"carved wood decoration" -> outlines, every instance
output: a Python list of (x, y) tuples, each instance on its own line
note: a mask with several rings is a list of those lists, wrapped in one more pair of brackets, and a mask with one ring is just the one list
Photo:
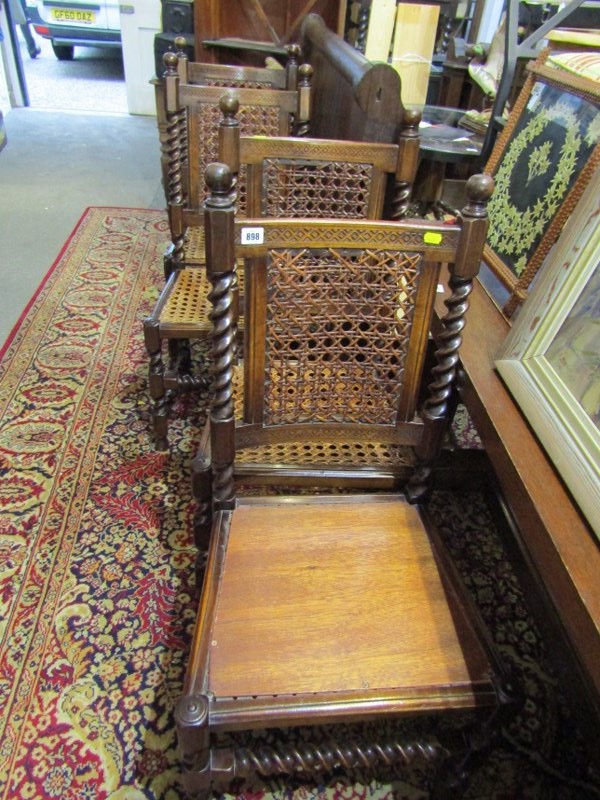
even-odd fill
[(225, 50), (205, 43), (216, 40), (229, 39), (245, 40), (251, 50), (254, 43), (261, 43), (266, 46), (262, 52), (256, 54), (255, 63), (262, 64), (270, 46), (272, 52), (278, 52), (290, 42), (298, 41), (300, 25), (304, 17), (311, 12), (320, 14), (330, 29), (343, 33), (346, 4), (345, 0), (195, 0), (194, 6), (196, 39), (195, 44), (196, 60), (217, 63), (249, 63), (252, 59), (248, 52), (243, 52), (243, 47)]

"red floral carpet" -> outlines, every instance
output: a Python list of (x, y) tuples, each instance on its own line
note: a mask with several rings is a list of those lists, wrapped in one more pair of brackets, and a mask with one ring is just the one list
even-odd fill
[[(3, 351), (0, 367), (0, 793), (1, 800), (32, 798), (66, 800), (178, 800), (176, 740), (172, 712), (180, 690), (195, 608), (189, 460), (202, 415), (202, 398), (180, 405), (180, 419), (171, 426), (172, 453), (155, 453), (149, 440), (145, 388), (146, 365), (141, 324), (161, 285), (162, 255), (169, 233), (162, 212), (98, 208), (87, 211)], [(476, 773), (467, 797), (473, 800), (529, 800), (599, 798), (546, 661), (545, 652), (482, 497), (474, 492), (460, 496), (438, 493), (432, 504), (457, 560), (505, 657), (514, 667), (527, 696), (524, 708), (512, 727), (503, 732), (490, 758)], [(419, 772), (381, 782), (350, 782), (339, 776), (325, 785), (302, 787), (289, 780), (245, 790), (244, 798), (405, 798), (425, 800), (430, 776)]]

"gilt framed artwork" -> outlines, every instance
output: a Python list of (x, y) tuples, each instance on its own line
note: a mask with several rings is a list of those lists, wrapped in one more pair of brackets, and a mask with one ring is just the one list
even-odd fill
[(523, 307), (496, 361), (496, 367), (560, 474), (596, 535), (600, 535), (600, 169), (590, 182), (575, 214), (566, 227)]
[(511, 318), (529, 293), (530, 286), (570, 215), (574, 213), (583, 192), (600, 161), (600, 82), (560, 67), (550, 57), (546, 50), (528, 69), (529, 75), (510, 115), (506, 127), (498, 139), (485, 170), (495, 178), (496, 188), (488, 207), (490, 222), (484, 259), (501, 289), (492, 295), (507, 317)]

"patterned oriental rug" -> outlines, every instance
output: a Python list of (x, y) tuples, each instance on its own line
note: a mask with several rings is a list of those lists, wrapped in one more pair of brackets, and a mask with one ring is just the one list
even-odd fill
[[(163, 212), (122, 209), (88, 208), (3, 350), (0, 366), (0, 760), (0, 798), (58, 800), (178, 800), (180, 796), (173, 708), (180, 691), (195, 612), (194, 551), (191, 539), (190, 455), (204, 417), (206, 397), (185, 398), (171, 427), (172, 452), (155, 453), (150, 442), (146, 397), (146, 365), (141, 320), (150, 310), (162, 280), (162, 254), (169, 237)], [(475, 800), (523, 800), (600, 798), (600, 787), (589, 769), (578, 734), (561, 699), (540, 638), (483, 497), (474, 491), (463, 494), (436, 493), (432, 504), (453, 553), (505, 658), (513, 666), (527, 698), (513, 726), (503, 731), (491, 755), (476, 772), (466, 799)], [(234, 794), (245, 800), (396, 798), (425, 800), (431, 777), (424, 767), (408, 775), (390, 775), (378, 781), (339, 775), (318, 786), (283, 779), (249, 787), (239, 786)], [(463, 441), (477, 438), (464, 421)]]

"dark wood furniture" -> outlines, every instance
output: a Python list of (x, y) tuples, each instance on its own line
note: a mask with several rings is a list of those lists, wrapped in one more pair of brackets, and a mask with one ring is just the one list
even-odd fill
[[(161, 161), (163, 176), (163, 186), (168, 206), (170, 201), (169, 192), (169, 172), (173, 154), (173, 133), (168, 124), (174, 113), (174, 91), (172, 77), (169, 82), (171, 94), (170, 103), (171, 109), (167, 108), (166, 87), (166, 73), (173, 75), (176, 70), (179, 81), (184, 84), (262, 89), (296, 90), (298, 86), (298, 75), (300, 48), (298, 44), (291, 44), (286, 47), (285, 67), (279, 68), (252, 67), (236, 66), (190, 61), (186, 54), (186, 41), (184, 37), (176, 37), (174, 41), (176, 61), (171, 53), (163, 55), (164, 70), (159, 78), (154, 80), (158, 130), (161, 147)], [(185, 159), (185, 136), (180, 145)]]
[(345, 0), (194, 0), (195, 42), (196, 57), (198, 61), (263, 65), (266, 54), (284, 54), (286, 45), (298, 41), (299, 28), (303, 18), (311, 11), (321, 14), (331, 29), (343, 33), (346, 9)]
[[(229, 120), (222, 126), (221, 157), (234, 174), (243, 173), (245, 190), (243, 207), (248, 217), (281, 218), (382, 219), (387, 194), (392, 196), (393, 212), (399, 220), (407, 213), (419, 144), (415, 128), (406, 129), (400, 145), (322, 139), (251, 137), (239, 137), (239, 129)], [(322, 448), (312, 449), (309, 442), (303, 439), (278, 448), (267, 442), (261, 448), (259, 440), (248, 450), (240, 449), (236, 459), (236, 473), (243, 482), (277, 483), (285, 473), (287, 483), (293, 480), (303, 485), (351, 483), (362, 487), (393, 487), (412, 470), (413, 454), (390, 440), (366, 445), (362, 442), (329, 444), (329, 456), (340, 464), (337, 470), (333, 468), (333, 461), (327, 463), (329, 477), (325, 480), (321, 474), (324, 465)], [(208, 522), (211, 496), (211, 458), (210, 439), (206, 430), (193, 464), (194, 494), (198, 504), (196, 526), (198, 535), (202, 536)], [(402, 271), (396, 290), (398, 303), (413, 290)], [(328, 283), (322, 287), (322, 300), (324, 307), (329, 303), (328, 288), (334, 296), (337, 290)], [(404, 357), (390, 350), (389, 370)], [(351, 308), (345, 308), (346, 325), (351, 326)], [(408, 318), (398, 317), (398, 327), (408, 324)], [(237, 402), (242, 403), (242, 387), (238, 385)], [(280, 466), (274, 471), (270, 466), (274, 461)]]
[[(246, 133), (285, 135), (291, 133), (294, 123), (308, 118), (309, 87), (302, 85), (309, 72), (299, 71), (299, 88), (295, 90), (264, 88), (228, 87), (181, 82), (182, 58), (168, 52), (164, 57), (166, 68), (164, 92), (166, 128), (163, 151), (167, 158), (168, 210), (172, 244), (165, 258), (166, 283), (151, 314), (144, 321), (144, 339), (149, 358), (149, 389), (153, 430), (157, 449), (167, 449), (168, 417), (170, 402), (174, 393), (198, 389), (206, 385), (208, 377), (203, 370), (192, 366), (189, 339), (204, 339), (210, 330), (207, 295), (208, 286), (204, 269), (204, 242), (202, 220), (204, 193), (203, 173), (207, 164), (219, 158), (219, 133), (222, 116), (219, 101), (225, 96), (227, 102), (235, 104), (241, 129)], [(163, 358), (163, 345), (167, 341), (169, 346), (168, 364)], [(251, 76), (257, 71), (249, 70)]]
[[(558, 474), (494, 368), (494, 361), (509, 330), (509, 325), (480, 283), (476, 280), (470, 299), (469, 322), (464, 333), (458, 377), (458, 389), (477, 428), (499, 484), (503, 506), (510, 520), (515, 540), (525, 565), (523, 584), (549, 646), (549, 655), (559, 676), (570, 707), (587, 735), (590, 753), (598, 765), (597, 734), (600, 716), (600, 547)], [(438, 314), (444, 313), (443, 295), (438, 295)]]
[(309, 65), (298, 66), (296, 47), (290, 50), (287, 70), (246, 68), (190, 63), (184, 53), (165, 53), (164, 87), (156, 99), (164, 103), (160, 114), (165, 120), (165, 132), (162, 138), (162, 157), (166, 174), (167, 197), (172, 244), (167, 256), (166, 275), (179, 266), (201, 264), (204, 260), (203, 238), (193, 238), (201, 229), (196, 226), (188, 233), (188, 226), (183, 219), (186, 213), (193, 217), (201, 208), (204, 195), (203, 174), (207, 164), (218, 158), (219, 124), (221, 120), (219, 101), (228, 89), (237, 97), (239, 122), (244, 132), (269, 135), (289, 135), (299, 129), (303, 134), (310, 115), (310, 79), (312, 71)]
[(304, 58), (314, 67), (313, 87), (314, 111), (311, 120), (311, 135), (316, 137), (378, 142), (396, 142), (399, 135), (404, 113), (400, 95), (400, 78), (390, 64), (369, 62), (361, 53), (328, 28), (324, 20), (318, 14), (309, 14), (304, 20), (301, 27), (301, 45)]
[[(462, 797), (472, 751), (461, 752), (456, 762), (446, 759), (451, 744), (440, 730), (440, 744), (416, 735), (414, 741), (362, 739), (342, 728), (328, 735), (327, 747), (319, 744), (319, 726), (429, 714), (455, 718), (456, 712), (473, 711), (477, 748), (493, 734), (504, 706), (506, 677), (424, 510), (417, 503), (426, 493), (424, 480), (442, 439), (469, 287), (479, 266), (486, 226), (485, 202), (492, 189), (488, 178), (472, 180), (461, 226), (344, 220), (262, 219), (235, 221), (231, 191), (233, 176), (225, 164), (211, 164), (206, 174), (212, 193), (206, 204), (207, 270), (212, 284), (214, 379), (210, 418), (213, 480), (214, 520), (196, 628), (183, 693), (176, 710), (185, 790), (196, 799), (236, 778), (257, 774), (318, 774), (340, 768), (347, 774), (383, 763), (406, 764), (421, 756), (443, 764), (431, 797)], [(261, 440), (280, 446), (303, 430), (305, 440), (321, 441), (325, 453), (330, 442), (342, 439), (403, 441), (415, 447), (418, 466), (406, 488), (412, 504), (401, 495), (307, 495), (237, 498), (233, 478), (236, 445)], [(424, 357), (441, 261), (451, 262), (453, 292), (424, 405), (416, 415)], [(233, 380), (236, 359), (234, 293), (236, 263), (245, 263), (246, 323), (243, 421), (236, 422)], [(289, 747), (224, 744), (216, 736), (225, 731), (296, 727), (312, 726), (312, 735)], [(399, 298), (400, 274), (405, 274), (405, 295)], [(326, 474), (331, 466), (325, 454), (321, 471)], [(262, 235), (246, 239), (245, 227)]]

